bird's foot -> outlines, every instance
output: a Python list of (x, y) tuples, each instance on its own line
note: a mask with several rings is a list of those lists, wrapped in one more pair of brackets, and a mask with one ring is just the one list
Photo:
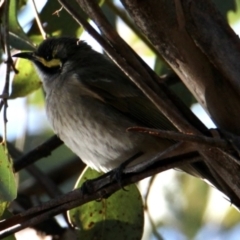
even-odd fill
[(114, 169), (110, 172), (109, 173), (111, 174), (112, 180), (115, 180), (123, 190), (127, 191), (124, 187), (123, 177), (125, 173), (124, 172), (124, 171), (130, 163), (134, 162), (134, 161), (144, 153), (140, 152), (136, 154), (119, 165), (120, 166)]

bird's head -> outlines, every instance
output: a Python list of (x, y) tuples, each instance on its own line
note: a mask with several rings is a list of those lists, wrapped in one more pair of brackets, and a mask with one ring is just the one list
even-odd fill
[(79, 53), (78, 51), (91, 50), (91, 47), (84, 42), (76, 38), (64, 37), (59, 38), (49, 38), (43, 41), (35, 51), (31, 52), (21, 52), (12, 56), (15, 57), (27, 59), (34, 63), (41, 76), (43, 81), (51, 79), (62, 72), (64, 69), (65, 64), (70, 62), (74, 62), (74, 60)]

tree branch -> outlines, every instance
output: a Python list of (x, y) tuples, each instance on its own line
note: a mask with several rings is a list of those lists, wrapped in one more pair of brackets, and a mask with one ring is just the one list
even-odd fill
[(55, 199), (49, 201), (39, 206), (31, 208), (23, 213), (18, 214), (4, 221), (0, 222), (0, 238), (3, 238), (12, 234), (18, 231), (27, 227), (32, 226), (38, 223), (58, 214), (62, 212), (84, 204), (93, 200), (104, 198), (105, 196), (109, 196), (121, 188), (132, 183), (134, 183), (142, 179), (165, 170), (178, 167), (185, 164), (199, 160), (199, 155), (195, 153), (189, 153), (184, 155), (171, 158), (162, 159), (148, 167), (144, 172), (133, 173), (125, 174), (123, 173), (121, 177), (121, 187), (115, 177), (115, 172), (114, 170), (104, 175), (97, 179), (91, 180), (87, 185), (87, 192), (86, 190), (86, 186), (82, 187)]
[(59, 147), (63, 142), (55, 135), (49, 139), (45, 142), (34, 149), (28, 153), (19, 158), (14, 161), (14, 166), (15, 172), (17, 172), (29, 165), (33, 163), (41, 158), (45, 157), (50, 155), (52, 151)]

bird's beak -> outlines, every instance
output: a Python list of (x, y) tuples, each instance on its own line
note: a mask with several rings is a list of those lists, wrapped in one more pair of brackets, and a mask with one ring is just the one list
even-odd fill
[(16, 54), (11, 57), (13, 57), (22, 58), (30, 60), (34, 60), (35, 59), (34, 54), (33, 52), (23, 52)]
[(45, 66), (46, 67), (50, 68), (55, 67), (61, 67), (62, 65), (62, 63), (60, 59), (53, 59), (49, 61), (44, 59), (43, 57), (38, 56), (33, 52), (23, 52), (16, 54), (11, 57), (15, 57), (27, 59), (33, 62), (33, 63), (37, 63), (38, 62)]

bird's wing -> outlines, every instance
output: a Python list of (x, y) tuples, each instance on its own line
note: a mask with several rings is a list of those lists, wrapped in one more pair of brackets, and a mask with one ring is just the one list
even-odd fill
[(169, 130), (174, 130), (174, 127), (169, 121), (140, 90), (128, 79), (119, 70), (111, 71), (105, 74), (101, 72), (89, 73), (85, 71), (78, 73), (78, 77), (81, 82), (92, 91), (99, 95), (105, 102), (113, 107), (119, 111), (124, 112), (124, 114), (132, 118), (136, 122), (144, 126), (149, 127), (160, 129)]
[[(131, 118), (137, 123), (144, 126), (149, 127), (166, 130), (176, 130), (176, 129), (140, 90), (123, 74), (118, 69), (113, 72), (111, 68), (105, 75), (101, 70), (92, 72), (92, 71), (87, 72), (83, 70), (82, 74), (78, 74), (78, 79), (90, 90), (100, 97), (106, 103), (110, 105), (117, 110), (124, 113), (126, 115)], [(224, 192), (224, 188), (220, 185), (204, 162), (197, 162), (181, 166), (181, 169), (189, 173), (189, 174), (207, 179), (220, 190)]]

